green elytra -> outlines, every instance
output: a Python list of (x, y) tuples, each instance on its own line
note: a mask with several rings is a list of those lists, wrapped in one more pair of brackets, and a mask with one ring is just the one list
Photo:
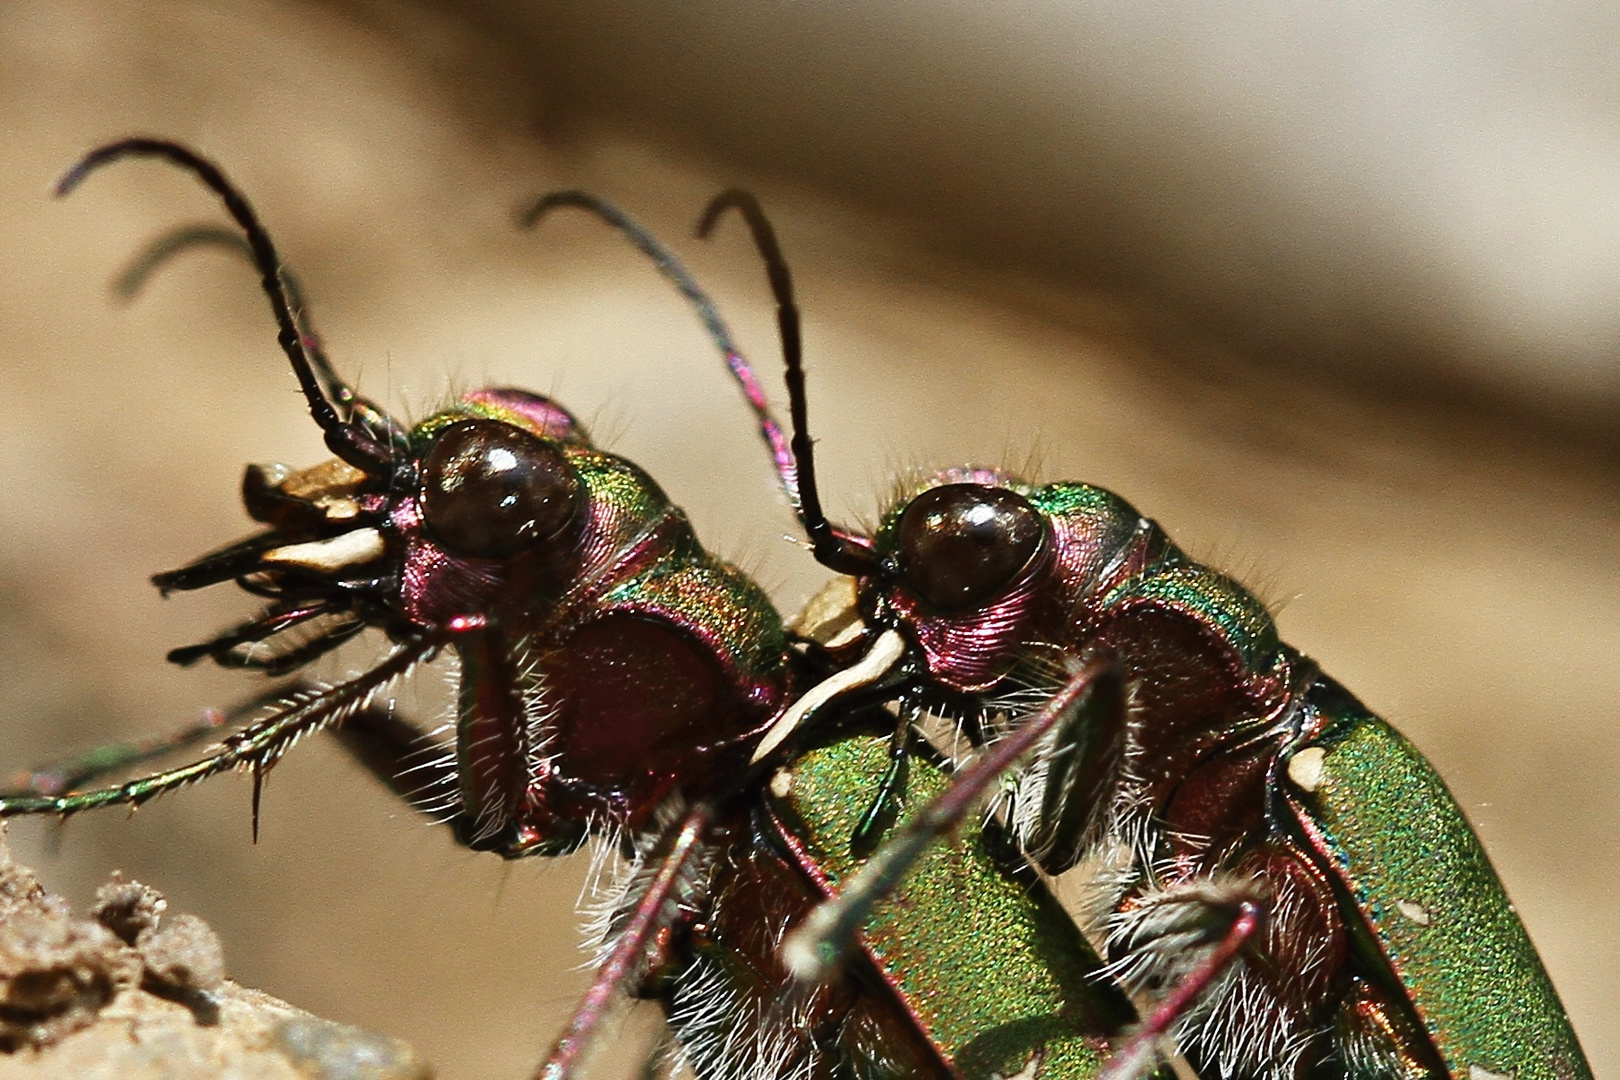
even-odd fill
[(1370, 932), (1361, 947), (1376, 952), (1404, 987), (1454, 1077), (1478, 1080), (1476, 1069), (1526, 1080), (1567, 1080), (1591, 1075), (1563, 1005), (1482, 847), (1440, 776), (1409, 741), (1334, 683), (1313, 694), (1311, 733), (1291, 750), (1294, 758), (1313, 748), (1323, 752), (1307, 791), (1296, 782), (1285, 783), (1282, 791), (1305, 836), (1335, 872)]
[[(953, 1068), (966, 1080), (1015, 1075), (1038, 1053), (1042, 1056), (1041, 1077), (1085, 1080), (1097, 1076), (1104, 1060), (1098, 1037), (1123, 1030), (1134, 1017), (1130, 1006), (1112, 984), (1097, 981), (1100, 963), (1072, 921), (1032, 872), (1010, 873), (984, 830), (971, 830), (957, 842), (934, 844), (891, 897), (875, 908), (862, 933), (862, 942)], [(834, 894), (861, 863), (850, 850), (849, 838), (888, 762), (887, 739), (858, 736), (808, 751), (789, 762), (769, 799), (774, 811), (801, 832)], [(946, 789), (950, 776), (928, 762), (912, 770), (908, 792), (913, 812)]]
[[(1448, 1076), (1464, 1080), (1506, 1075), (1524, 1080), (1578, 1080), (1592, 1075), (1565, 1010), (1482, 847), (1444, 783), (1412, 744), (1282, 641), (1266, 608), (1232, 579), (1191, 561), (1147, 522), (1153, 538), (1136, 545), (1145, 554), (1112, 582), (1103, 571), (1086, 606), (1102, 613), (1128, 603), (1194, 623), (1252, 678), (1273, 682), (1293, 672), (1306, 681), (1272, 759), (1273, 826), (1329, 880), (1350, 926), (1355, 970), (1401, 998)], [(1053, 521), (1076, 522), (1103, 547), (1126, 547), (1145, 521), (1116, 495), (1090, 485), (1063, 483), (1035, 487), (1004, 482)], [(886, 515), (875, 540), (878, 554), (893, 553), (902, 505)], [(1073, 853), (1089, 819), (1082, 812), (1068, 836), (1046, 837), (1047, 849)], [(1432, 1075), (1421, 1058), (1408, 1061), (1410, 1077)], [(1074, 811), (1060, 802), (1041, 811), (1050, 817)]]
[[(901, 632), (912, 668), (927, 668), (909, 692), (936, 693), (987, 716), (1012, 694), (1052, 689), (1053, 654), (1112, 656), (1134, 689), (1130, 715), (1122, 708), (1112, 731), (1081, 733), (1051, 756), (1097, 757), (1065, 778), (1076, 790), (1032, 792), (1041, 811), (1025, 824), (1032, 858), (1055, 872), (1116, 845), (1137, 846), (1128, 875), (1112, 879), (1112, 911), (1090, 929), (1108, 935), (1116, 973), (1154, 998), (1194, 981), (1154, 941), (1152, 911), (1209, 906), (1202, 933), (1218, 938), (1226, 916), (1209, 895), (1246, 896), (1250, 905), (1278, 902), (1260, 928), (1172, 1019), (1190, 1057), (1213, 1075), (1285, 1077), (1309, 1069), (1325, 1044), (1338, 1068), (1355, 1075), (1582, 1078), (1591, 1074), (1561, 1003), (1465, 816), (1420, 753), (1300, 654), (1281, 643), (1267, 610), (1234, 580), (1189, 560), (1151, 523), (1110, 492), (1074, 482), (1033, 487), (996, 470), (951, 469), (898, 502), (867, 543), (822, 521), (805, 524), (821, 562), (853, 578), (867, 638)], [(804, 506), (813, 502), (802, 368), (790, 279), (768, 222), (751, 197), (728, 194), (711, 205), (704, 224), (732, 206), (745, 216), (770, 273), (782, 325), (797, 456)], [(891, 887), (888, 875), (847, 888), (817, 933), (842, 934)], [(1290, 949), (1302, 984), (1312, 970), (1345, 972), (1301, 1001), (1271, 1005), (1251, 995), (1288, 973)], [(998, 530), (1031, 553), (1027, 563), (986, 558)], [(904, 789), (886, 778), (861, 827)], [(806, 954), (837, 950), (837, 936), (802, 942)], [(1045, 540), (1031, 546), (1028, 516), (1044, 520)], [(824, 554), (820, 537), (842, 535), (843, 549)], [(1092, 745), (1114, 738), (1115, 761)], [(942, 550), (963, 568), (930, 562)], [(1340, 968), (1319, 967), (1338, 948)]]

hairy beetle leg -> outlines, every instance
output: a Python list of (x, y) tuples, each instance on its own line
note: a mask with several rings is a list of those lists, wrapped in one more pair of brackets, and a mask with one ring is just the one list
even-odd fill
[(860, 818), (850, 838), (850, 849), (859, 857), (868, 857), (876, 850), (882, 837), (896, 822), (904, 801), (909, 777), (910, 754), (909, 750), (910, 734), (915, 715), (912, 709), (900, 708), (888, 751), (890, 760), (871, 802)]
[(1195, 1005), (1206, 991), (1229, 967), (1260, 926), (1263, 914), (1259, 904), (1249, 900), (1241, 900), (1237, 904), (1225, 933), (1192, 970), (1156, 1007), (1131, 1038), (1108, 1062), (1097, 1080), (1130, 1080), (1147, 1075), (1157, 1064), (1160, 1041)]
[(536, 1080), (567, 1080), (575, 1074), (594, 1033), (614, 997), (648, 967), (658, 962), (663, 946), (660, 933), (680, 916), (679, 887), (690, 863), (702, 852), (704, 838), (713, 820), (713, 808), (701, 802), (688, 811), (670, 835), (673, 840), (646, 889), (639, 895), (628, 921), (570, 1021), (547, 1058), (534, 1075)]
[[(391, 707), (373, 704), (345, 719), (332, 732), (340, 746), (398, 798), (437, 823), (450, 822), (461, 806), (453, 748), (412, 724)], [(259, 695), (226, 710), (210, 708), (195, 723), (165, 735), (146, 737), (99, 747), (78, 756), (43, 765), (16, 776), (10, 789), (0, 793), (0, 801), (69, 797), (93, 783), (205, 741), (250, 721), (253, 716), (293, 698), (312, 696), (320, 691), (315, 685), (301, 681)], [(124, 786), (147, 784), (158, 779), (158, 774), (133, 779)]]
[(275, 711), (222, 740), (209, 752), (193, 762), (113, 786), (52, 796), (33, 794), (0, 797), (0, 817), (45, 814), (66, 815), (110, 805), (127, 805), (136, 807), (157, 796), (230, 770), (251, 769), (255, 776), (255, 836), (257, 831), (257, 798), (262, 775), (300, 738), (349, 718), (366, 707), (376, 692), (434, 654), (442, 644), (437, 637), (425, 637), (404, 643), (372, 670), (335, 686), (294, 694)]

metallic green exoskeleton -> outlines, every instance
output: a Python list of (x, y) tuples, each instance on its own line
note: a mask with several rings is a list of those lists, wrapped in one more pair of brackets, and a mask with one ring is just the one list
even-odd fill
[[(1591, 1071), (1537, 955), (1457, 804), (1419, 753), (1301, 654), (1281, 642), (1268, 610), (1236, 581), (1185, 556), (1158, 526), (1111, 492), (1081, 483), (1031, 484), (997, 469), (971, 466), (945, 471), (904, 491), (868, 537), (831, 524), (816, 492), (796, 306), (788, 270), (768, 221), (752, 196), (729, 192), (711, 203), (700, 232), (728, 208), (742, 214), (765, 261), (777, 303), (794, 426), (791, 459), (776, 468), (819, 561), (849, 581), (847, 612), (821, 620), (840, 629), (840, 661), (912, 716), (928, 710), (956, 717), (970, 738), (989, 745), (1051, 710), (1031, 705), (1060, 699), (1104, 671), (1123, 688), (1059, 738), (1019, 779), (1010, 814), (1027, 857), (1048, 874), (1083, 868), (1091, 884), (1081, 919), (1127, 992), (1154, 1007), (1143, 1036), (1106, 1066), (1112, 1080), (1152, 1059), (1150, 1038), (1169, 1030), (1203, 1080), (1317, 1080), (1322, 1077), (1583, 1080)], [(832, 950), (898, 875), (863, 873), (794, 952), (811, 957)], [(892, 761), (855, 828), (857, 844), (892, 819), (907, 792), (906, 740), (895, 738)]]
[[(831, 978), (813, 985), (795, 983), (779, 951), (780, 942), (823, 900), (836, 894), (862, 862), (851, 850), (850, 836), (889, 760), (887, 736), (854, 732), (788, 757), (773, 772), (758, 801), (728, 809), (716, 834), (729, 839), (708, 851), (702, 901), (687, 896), (695, 914), (676, 928), (668, 962), (647, 980), (647, 993), (663, 1000), (673, 1029), (697, 1075), (707, 1078), (771, 1076), (989, 1080), (1026, 1074), (1060, 1080), (1096, 1080), (1110, 1048), (1123, 1041), (1136, 1014), (1074, 924), (1015, 850), (996, 839), (996, 827), (967, 829), (959, 842), (932, 845), (896, 894), (874, 908), (858, 943)], [(924, 752), (912, 770), (914, 808), (946, 788), (950, 778)]]
[[(1110, 492), (1079, 483), (1031, 485), (994, 470), (966, 469), (943, 473), (885, 515), (872, 542), (872, 570), (855, 576), (850, 594), (868, 643), (895, 634), (905, 643), (887, 677), (895, 696), (952, 712), (972, 737), (992, 742), (1035, 701), (1065, 685), (1065, 656), (1113, 669), (1125, 688), (1117, 704), (1074, 730), (1019, 781), (1012, 811), (1027, 856), (1049, 874), (1087, 867), (1091, 884), (1082, 920), (1092, 938), (1106, 939), (1110, 972), (1143, 1001), (1174, 1003), (1167, 1024), (1200, 1076), (1276, 1080), (1323, 1077), (1578, 1080), (1591, 1075), (1564, 1010), (1478, 841), (1443, 783), (1413, 746), (1280, 639), (1267, 610), (1233, 579), (1189, 559), (1151, 522)], [(1234, 941), (1229, 933), (1246, 911), (1254, 922)], [(1212, 967), (1200, 966), (1227, 943), (1231, 949)]]
[(1591, 1076), (1560, 1000), (1480, 844), (1440, 777), (1411, 743), (1331, 680), (1321, 679), (1307, 696), (1302, 739), (1289, 753), (1279, 793), (1299, 825), (1300, 834), (1364, 925), (1355, 946), (1396, 979), (1452, 1077), (1482, 1080), (1487, 1074), (1560, 1080)]

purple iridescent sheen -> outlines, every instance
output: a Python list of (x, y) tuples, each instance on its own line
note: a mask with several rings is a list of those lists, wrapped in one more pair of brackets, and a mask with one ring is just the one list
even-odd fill
[(517, 388), (485, 388), (465, 394), (462, 401), (483, 416), (522, 424), (541, 437), (565, 442), (586, 439), (585, 433), (575, 418), (565, 409), (550, 399)]

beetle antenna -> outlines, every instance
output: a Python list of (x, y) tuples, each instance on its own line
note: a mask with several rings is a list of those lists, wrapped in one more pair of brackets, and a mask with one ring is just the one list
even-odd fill
[(742, 355), (713, 302), (677, 258), (645, 228), (610, 202), (580, 190), (566, 190), (544, 194), (519, 220), (522, 227), (531, 228), (546, 214), (557, 207), (574, 207), (590, 212), (631, 241), (688, 301), (739, 384), (756, 418), (760, 433), (767, 446), (783, 490), (795, 513), (803, 519), (797, 467), (787, 436), (769, 408), (767, 398), (750, 363)]
[[(142, 291), (155, 273), (172, 260), (192, 249), (218, 248), (253, 260), (253, 249), (240, 233), (211, 223), (197, 223), (176, 227), (158, 236), (137, 254), (113, 280), (112, 289), (119, 301), (131, 301)], [(349, 406), (358, 398), (357, 393), (337, 372), (325, 351), (314, 325), (298, 279), (290, 269), (282, 266), (280, 276), (306, 352), (327, 397), (341, 406)]]
[(92, 150), (71, 167), (57, 183), (55, 193), (59, 198), (72, 192), (92, 171), (124, 157), (158, 157), (189, 171), (221, 198), (224, 206), (242, 230), (278, 326), (278, 342), (288, 358), (315, 421), (322, 430), (329, 449), (346, 462), (368, 472), (385, 471), (390, 463), (389, 449), (379, 444), (362, 426), (345, 421), (326, 395), (310, 351), (299, 331), (287, 289), (282, 279), (279, 255), (248, 200), (235, 188), (216, 165), (180, 144), (167, 140), (138, 137), (111, 142)]
[(863, 577), (877, 572), (877, 561), (870, 548), (830, 522), (822, 510), (815, 478), (813, 441), (808, 432), (807, 403), (799, 312), (794, 299), (791, 274), (772, 227), (755, 196), (740, 189), (728, 189), (711, 200), (700, 219), (696, 236), (705, 240), (725, 211), (734, 208), (746, 221), (765, 266), (778, 310), (778, 329), (783, 352), (793, 434), (790, 447), (797, 467), (800, 494), (799, 517), (812, 543), (816, 561), (839, 573)]
[[(283, 264), (279, 275), (300, 333), (302, 344), (326, 397), (335, 402), (346, 423), (363, 425), (375, 438), (401, 444), (407, 439), (403, 430), (378, 404), (360, 394), (338, 374), (326, 353), (298, 279), (291, 269)], [(176, 227), (154, 238), (113, 278), (112, 289), (120, 301), (130, 301), (144, 288), (148, 280), (169, 261), (194, 248), (218, 247), (253, 262), (254, 251), (242, 234), (212, 223), (196, 223)]]

